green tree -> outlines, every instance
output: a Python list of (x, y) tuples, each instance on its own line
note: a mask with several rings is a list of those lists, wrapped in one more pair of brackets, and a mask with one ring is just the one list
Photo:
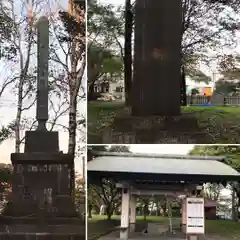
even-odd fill
[(86, 27), (85, 16), (86, 10), (85, 1), (80, 0), (74, 0), (72, 8), (74, 14), (72, 15), (68, 12), (60, 11), (59, 14), (61, 19), (64, 26), (64, 31), (57, 25), (53, 26), (58, 43), (58, 47), (61, 49), (64, 56), (61, 61), (56, 49), (53, 48), (52, 56), (51, 60), (59, 64), (62, 68), (63, 76), (60, 80), (59, 87), (60, 85), (60, 90), (64, 91), (66, 95), (65, 96), (69, 99), (68, 118), (69, 123), (67, 128), (69, 133), (68, 148), (68, 153), (74, 155), (76, 151), (77, 140), (77, 131), (80, 127), (84, 127), (85, 123), (84, 116), (79, 117), (80, 115), (78, 105), (79, 101), (85, 99), (85, 93), (83, 81), (86, 64)]
[(89, 185), (88, 192), (88, 198), (89, 204), (93, 205), (93, 206), (97, 205), (100, 208), (99, 203), (104, 204), (106, 207), (107, 218), (110, 220), (115, 210), (120, 206), (121, 202), (121, 195), (117, 188), (116, 187), (116, 182), (112, 180), (106, 179), (102, 179), (101, 181), (101, 185), (95, 185), (93, 184)]
[(10, 189), (11, 184), (12, 180), (12, 166), (13, 165), (9, 164), (0, 163), (0, 202), (2, 201), (4, 197), (7, 197), (7, 191), (11, 190)]
[[(208, 56), (208, 52), (210, 49), (215, 51), (220, 47), (229, 46), (235, 42), (235, 33), (238, 29), (237, 19), (234, 17), (234, 13), (229, 15), (224, 13), (230, 8), (235, 14), (238, 10), (240, 5), (237, 1), (205, 0), (197, 1), (183, 0), (183, 11), (182, 34), (182, 68), (183, 68), (181, 81), (182, 95), (182, 101), (183, 105), (186, 105), (186, 76), (190, 76), (194, 81), (200, 81), (209, 82), (210, 78), (200, 71), (198, 66), (199, 62), (208, 63), (209, 61)], [(184, 71), (185, 68), (189, 70)]]
[[(11, 16), (11, 12), (10, 8), (3, 4), (1, 4), (0, 9), (0, 59), (4, 58), (5, 59), (11, 60), (15, 58), (17, 53), (14, 45), (11, 40), (12, 34), (14, 30), (14, 25), (15, 25), (14, 21)], [(1, 93), (0, 95), (1, 97)]]
[(108, 150), (108, 146), (106, 145), (96, 145), (94, 146), (88, 146), (87, 151), (87, 161), (91, 161), (96, 157), (96, 153), (94, 152), (102, 151), (106, 151)]
[(215, 183), (207, 183), (206, 185), (205, 183), (204, 190), (204, 197), (209, 198), (207, 199), (215, 200), (215, 201), (219, 200), (220, 194), (222, 189), (224, 188), (223, 185)]
[(238, 90), (240, 83), (240, 81), (234, 82), (236, 81), (224, 81), (224, 79), (221, 79), (217, 81), (215, 85), (215, 91), (213, 92), (222, 94), (226, 96), (234, 96), (239, 95), (239, 90)]
[(194, 87), (191, 91), (192, 96), (193, 95), (195, 95), (199, 94), (199, 90), (195, 88)]
[(111, 146), (108, 151), (111, 152), (130, 152), (129, 146), (125, 145), (111, 145)]
[[(115, 210), (119, 207), (120, 203), (121, 195), (116, 187), (116, 182), (112, 180), (108, 179), (102, 179), (100, 184), (97, 185), (93, 184), (89, 184), (88, 189), (88, 206), (89, 210), (88, 212), (88, 216), (91, 217), (91, 212), (92, 208), (99, 210), (102, 204), (106, 205), (106, 210), (108, 219), (112, 219), (111, 218)], [(88, 161), (94, 161), (94, 158), (98, 156), (94, 155), (94, 151), (98, 151), (121, 152), (130, 152), (129, 147), (130, 146), (124, 145), (110, 145), (112, 146), (104, 145), (99, 146), (88, 146)]]
[(11, 135), (11, 133), (10, 129), (6, 128), (7, 127), (2, 127), (0, 130), (0, 144), (5, 140)]
[[(197, 146), (189, 153), (192, 155), (200, 155), (219, 156), (225, 156), (225, 163), (229, 165), (235, 169), (236, 170), (240, 172), (240, 146), (236, 145), (231, 145), (225, 146), (227, 145), (216, 146), (212, 146), (206, 145), (208, 146)], [(230, 182), (231, 187), (234, 192), (236, 192), (237, 198), (237, 206), (233, 206), (233, 212), (236, 217), (237, 217), (237, 213), (240, 206), (240, 182)]]
[(230, 80), (239, 80), (240, 82), (240, 55), (236, 54), (237, 55), (230, 54), (228, 55), (223, 55), (221, 58), (219, 65), (219, 70), (222, 75), (223, 75), (223, 79)]
[[(94, 91), (94, 85), (97, 80), (105, 75), (105, 80), (108, 82), (112, 80), (111, 78), (115, 75), (120, 76), (123, 71), (123, 65), (122, 58), (116, 55), (113, 51), (114, 50), (106, 49), (102, 49), (102, 47), (101, 46), (96, 44), (92, 44), (90, 48), (88, 48), (88, 66), (87, 64), (88, 72), (88, 93), (91, 95)], [(110, 75), (110, 78), (107, 76)]]
[(123, 13), (120, 9), (116, 9), (113, 5), (109, 4), (105, 4), (97, 3), (97, 1), (91, 1), (88, 5), (88, 72), (88, 83), (90, 95), (94, 89), (94, 84), (98, 79), (104, 75), (111, 75), (106, 81), (111, 81), (113, 75), (117, 75), (120, 79), (123, 71), (123, 55), (124, 57), (123, 48), (121, 42), (119, 39), (124, 34), (123, 25), (124, 24), (123, 17)]

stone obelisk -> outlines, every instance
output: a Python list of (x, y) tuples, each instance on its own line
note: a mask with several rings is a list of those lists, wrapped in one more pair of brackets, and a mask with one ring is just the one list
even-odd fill
[(37, 57), (38, 61), (37, 66), (37, 112), (36, 117), (38, 121), (38, 129), (36, 130), (42, 131), (46, 131), (46, 125), (45, 125), (48, 119), (48, 69), (49, 47), (49, 22), (47, 18), (48, 17), (42, 16), (39, 20), (37, 26), (37, 35), (38, 39), (37, 48)]
[(37, 99), (36, 118), (38, 122), (38, 126), (36, 131), (30, 131), (26, 132), (26, 138), (25, 151), (36, 152), (54, 152), (58, 151), (58, 132), (48, 132), (46, 127), (46, 123), (48, 119), (48, 76), (49, 46), (49, 21), (46, 16), (42, 16), (38, 21), (36, 27), (37, 25)]
[(77, 240), (85, 240), (85, 232), (84, 221), (80, 219), (76, 211), (72, 195), (74, 178), (71, 174), (74, 168), (74, 157), (70, 154), (65, 154), (59, 151), (58, 132), (51, 131), (47, 131), (46, 124), (48, 117), (48, 68), (49, 46), (49, 23), (47, 18), (42, 16), (37, 24), (38, 36), (37, 45), (38, 43), (38, 68), (37, 91), (37, 115), (38, 127), (36, 131), (26, 131), (25, 146), (24, 153), (12, 153), (11, 158), (13, 169), (12, 194), (9, 203), (0, 217), (0, 239), (6, 240), (11, 238), (16, 240), (25, 239), (33, 240), (38, 239), (38, 235), (44, 235), (41, 239), (46, 240), (50, 239)]

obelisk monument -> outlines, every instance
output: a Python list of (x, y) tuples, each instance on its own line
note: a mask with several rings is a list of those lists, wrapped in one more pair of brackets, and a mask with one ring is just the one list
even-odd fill
[(47, 18), (48, 17), (42, 16), (39, 20), (37, 26), (37, 35), (38, 39), (37, 48), (37, 56), (38, 60), (37, 67), (37, 112), (36, 117), (38, 121), (38, 129), (36, 130), (46, 131), (46, 125), (45, 125), (48, 119), (48, 69), (49, 47), (49, 22)]
[(49, 46), (49, 23), (47, 17), (42, 16), (37, 24), (38, 45), (37, 108), (37, 116), (38, 126), (36, 131), (26, 131), (25, 146), (24, 153), (12, 153), (11, 158), (13, 169), (12, 194), (10, 199), (0, 218), (0, 239), (6, 240), (11, 238), (16, 240), (25, 239), (33, 240), (38, 239), (38, 235), (44, 235), (41, 239), (47, 240), (51, 239), (76, 240), (81, 240), (85, 239), (85, 231), (84, 222), (76, 211), (72, 194), (75, 179), (71, 174), (74, 168), (74, 156), (71, 154), (65, 154), (59, 151), (58, 132), (51, 131), (47, 131), (46, 124), (48, 117), (48, 68)]

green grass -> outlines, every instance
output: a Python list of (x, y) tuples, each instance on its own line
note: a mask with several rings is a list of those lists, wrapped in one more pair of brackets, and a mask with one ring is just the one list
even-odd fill
[[(236, 240), (240, 239), (240, 223), (227, 220), (226, 221), (222, 220), (206, 220), (205, 224), (206, 226), (206, 236), (213, 237), (217, 239), (222, 240), (221, 236), (222, 238), (226, 240), (230, 240), (234, 239)], [(89, 239), (96, 235), (102, 234), (110, 229), (111, 229), (120, 225), (120, 216), (113, 216), (111, 220), (107, 220), (105, 216), (93, 216), (93, 218), (88, 220), (88, 229)], [(161, 217), (157, 216), (148, 216), (147, 218), (147, 222), (154, 222), (166, 224), (168, 223), (168, 218)], [(137, 223), (145, 222), (143, 217), (139, 216), (137, 218)], [(180, 221), (180, 219), (177, 220)]]
[(216, 221), (211, 220), (207, 220), (206, 223), (206, 233), (210, 235), (229, 236), (237, 238), (235, 239), (240, 239), (240, 224), (239, 222), (235, 222), (228, 220), (214, 220)]
[(232, 113), (237, 114), (235, 113), (240, 113), (240, 107), (230, 106), (212, 106), (208, 107), (196, 106), (188, 106), (186, 107), (182, 107), (182, 109), (184, 112), (188, 112), (205, 111), (209, 112), (216, 111), (222, 111), (226, 113)]
[(101, 137), (103, 132), (106, 127), (110, 126), (113, 122), (113, 121), (120, 111), (124, 109), (124, 103), (122, 102), (114, 102), (94, 101), (90, 101), (92, 102), (88, 102), (88, 142), (89, 144), (93, 143), (96, 144), (101, 143)]
[(192, 106), (190, 107), (184, 107), (182, 110), (187, 113), (192, 113), (196, 116), (198, 120), (198, 124), (201, 129), (209, 134), (213, 140), (213, 143), (240, 143), (240, 107), (228, 106), (220, 106), (206, 107)]
[[(206, 132), (211, 140), (212, 138), (212, 143), (240, 143), (240, 107), (228, 106), (216, 106), (210, 107), (191, 106), (187, 107), (182, 107), (182, 112), (191, 114), (197, 118), (199, 127), (201, 132)], [(102, 136), (105, 129), (106, 128), (112, 125), (113, 122), (116, 117), (124, 108), (124, 102), (112, 102), (94, 101), (92, 102), (88, 102), (88, 143), (93, 144), (97, 144), (102, 143)]]

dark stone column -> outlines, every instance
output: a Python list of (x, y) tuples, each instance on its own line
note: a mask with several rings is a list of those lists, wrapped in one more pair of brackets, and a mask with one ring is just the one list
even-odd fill
[(152, 115), (165, 116), (175, 116), (180, 115), (180, 67), (181, 31), (182, 11), (181, 4), (181, 0), (137, 0), (136, 3), (135, 28), (134, 71), (132, 94), (133, 99), (132, 106), (132, 114), (138, 116), (148, 116)]

